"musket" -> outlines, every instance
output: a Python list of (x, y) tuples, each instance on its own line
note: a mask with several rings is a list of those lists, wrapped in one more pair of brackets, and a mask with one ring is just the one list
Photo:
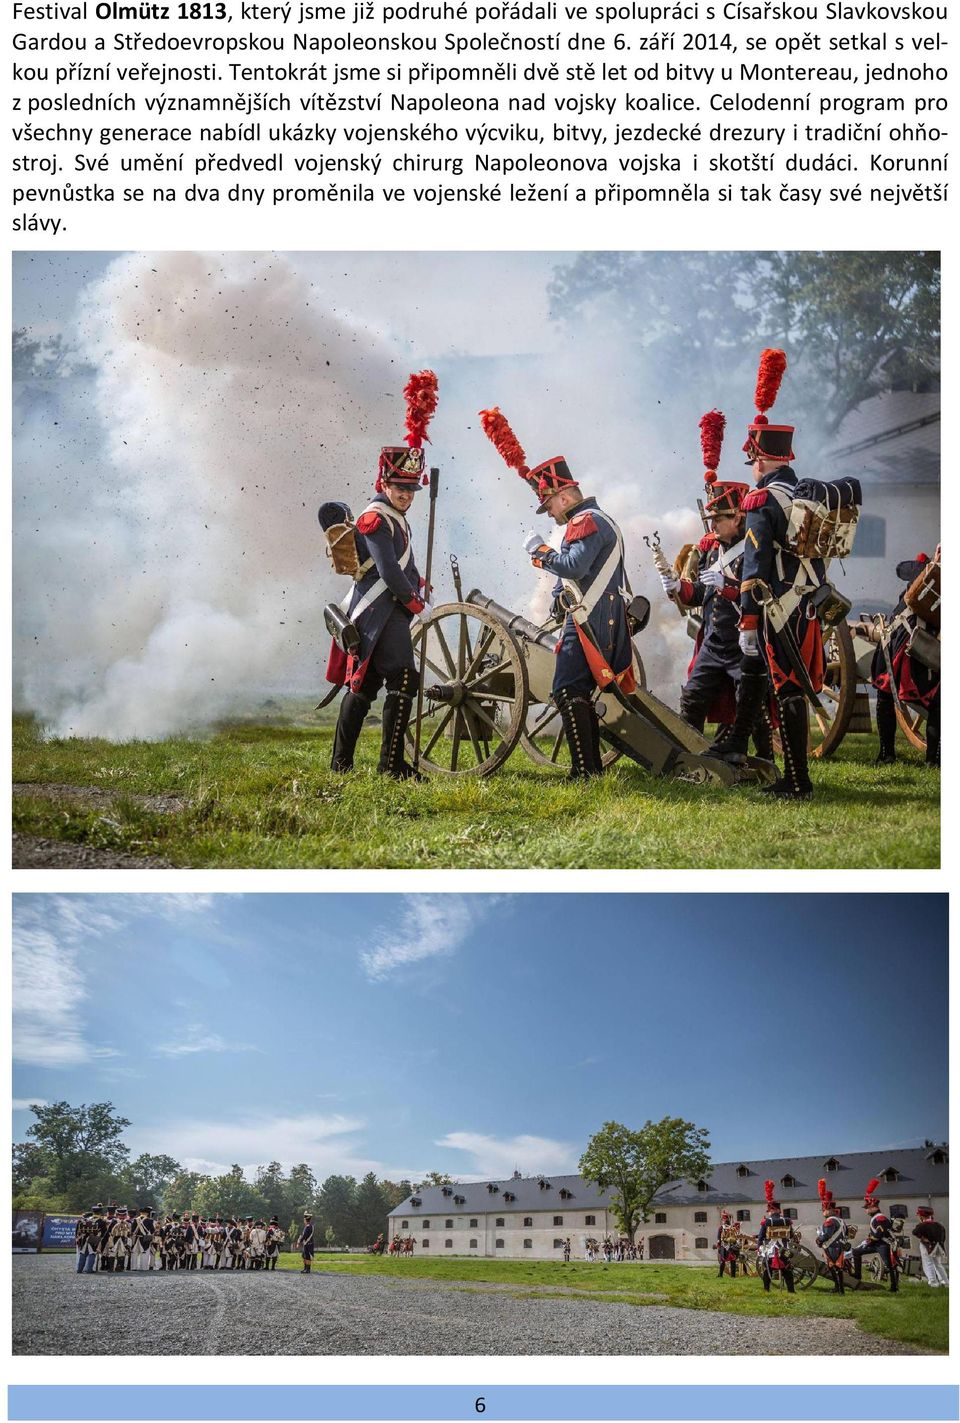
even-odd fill
[(705, 534), (711, 533), (710, 525), (705, 510), (704, 504), (702, 500), (698, 498), (697, 503), (698, 511), (700, 515)]
[[(437, 496), (439, 479), (439, 468), (431, 468), (429, 476), (430, 480), (429, 491), (430, 502), (426, 562), (424, 578), (425, 592), (429, 598), (432, 591), (431, 582)], [(427, 663), (426, 654), (427, 629), (426, 624), (422, 624), (421, 656), (418, 687), (414, 742), (413, 765), (414, 772), (419, 769), (422, 716)]]

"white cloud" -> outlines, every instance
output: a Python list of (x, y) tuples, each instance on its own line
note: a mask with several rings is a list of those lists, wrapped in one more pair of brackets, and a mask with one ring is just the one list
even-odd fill
[(397, 922), (380, 930), (372, 948), (363, 950), (359, 956), (366, 976), (372, 981), (383, 980), (395, 972), (416, 963), (450, 954), (460, 947), (470, 932), (496, 901), (496, 896), (459, 896), (446, 895), (421, 895), (407, 900)]
[(32, 1107), (44, 1107), (48, 1105), (47, 1101), (38, 1097), (27, 1097), (23, 1098), (14, 1098), (12, 1102), (12, 1108), (14, 1111), (21, 1110), (28, 1110)]
[(286, 1168), (305, 1160), (321, 1180), (331, 1173), (351, 1174), (358, 1178), (372, 1170), (380, 1174), (380, 1162), (362, 1157), (355, 1135), (365, 1127), (364, 1120), (339, 1114), (290, 1116), (259, 1114), (231, 1121), (220, 1117), (209, 1119), (177, 1119), (152, 1125), (147, 1123), (128, 1130), (124, 1135), (134, 1157), (140, 1151), (167, 1152), (189, 1168), (213, 1175), (225, 1173), (233, 1163), (240, 1163), (249, 1177), (258, 1166), (277, 1159)]
[(83, 945), (92, 938), (100, 938), (121, 927), (121, 920), (86, 897), (47, 896), (34, 901), (20, 901), (15, 905), (13, 935), (13, 1055), (18, 1062), (43, 1067), (73, 1067), (97, 1057), (116, 1055), (114, 1050), (87, 1042), (81, 1009), (89, 994), (83, 966)]
[(228, 1041), (218, 1033), (205, 1029), (201, 1023), (192, 1023), (186, 1027), (178, 1040), (156, 1045), (155, 1050), (160, 1055), (174, 1057), (203, 1053), (247, 1052), (260, 1051), (252, 1044)]
[(527, 1175), (539, 1173), (554, 1174), (576, 1172), (579, 1155), (578, 1149), (570, 1143), (529, 1135), (501, 1138), (468, 1131), (453, 1131), (435, 1142), (436, 1146), (465, 1152), (472, 1158), (471, 1171), (482, 1177), (503, 1178), (518, 1170)]

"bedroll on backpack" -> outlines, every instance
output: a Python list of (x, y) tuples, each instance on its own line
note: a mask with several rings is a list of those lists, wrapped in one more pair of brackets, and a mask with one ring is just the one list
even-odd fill
[(805, 479), (797, 483), (788, 520), (786, 543), (791, 552), (802, 558), (843, 559), (851, 554), (858, 523), (862, 498), (860, 483), (855, 478), (829, 482)]

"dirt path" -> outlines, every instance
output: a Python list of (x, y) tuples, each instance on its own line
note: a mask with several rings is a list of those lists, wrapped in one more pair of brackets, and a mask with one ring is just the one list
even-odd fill
[(117, 869), (172, 868), (171, 863), (159, 857), (138, 856), (122, 852), (99, 849), (67, 841), (59, 841), (38, 837), (14, 834), (12, 842), (12, 868), (99, 869)]

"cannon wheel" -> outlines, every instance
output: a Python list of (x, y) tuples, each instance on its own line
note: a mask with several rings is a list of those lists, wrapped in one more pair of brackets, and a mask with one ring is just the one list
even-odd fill
[(819, 1272), (819, 1263), (816, 1257), (810, 1249), (801, 1245), (795, 1253), (793, 1262), (794, 1282), (796, 1289), (808, 1289), (817, 1277)]
[[(425, 658), (425, 697), (420, 726), (420, 768), (430, 774), (488, 776), (503, 764), (520, 739), (526, 717), (529, 692), (525, 657), (517, 640), (489, 611), (469, 604), (455, 603), (437, 607), (414, 631), (412, 641), (418, 673)], [(412, 723), (407, 732), (408, 747), (413, 750), (416, 732)], [(429, 690), (439, 690), (443, 697), (429, 698)]]
[[(560, 717), (555, 705), (552, 701), (537, 707), (531, 723), (521, 735), (521, 743), (526, 754), (537, 764), (557, 767), (568, 771), (570, 766), (569, 752)], [(623, 753), (615, 748), (604, 745), (601, 754), (601, 763), (605, 769), (613, 765)], [(639, 653), (634, 646), (634, 670), (638, 686), (646, 688), (646, 673)], [(595, 701), (602, 693), (597, 689)]]
[(897, 723), (911, 746), (918, 750), (926, 751), (925, 718), (919, 713), (908, 707), (897, 703), (896, 708)]
[[(851, 633), (846, 623), (841, 623), (825, 631), (824, 642), (825, 664), (824, 681), (820, 696), (823, 707), (821, 711), (809, 706), (810, 720), (809, 748), (811, 757), (819, 759), (829, 758), (840, 744), (849, 726), (856, 700), (858, 675)], [(777, 751), (782, 753), (782, 743), (778, 732), (774, 741)]]

